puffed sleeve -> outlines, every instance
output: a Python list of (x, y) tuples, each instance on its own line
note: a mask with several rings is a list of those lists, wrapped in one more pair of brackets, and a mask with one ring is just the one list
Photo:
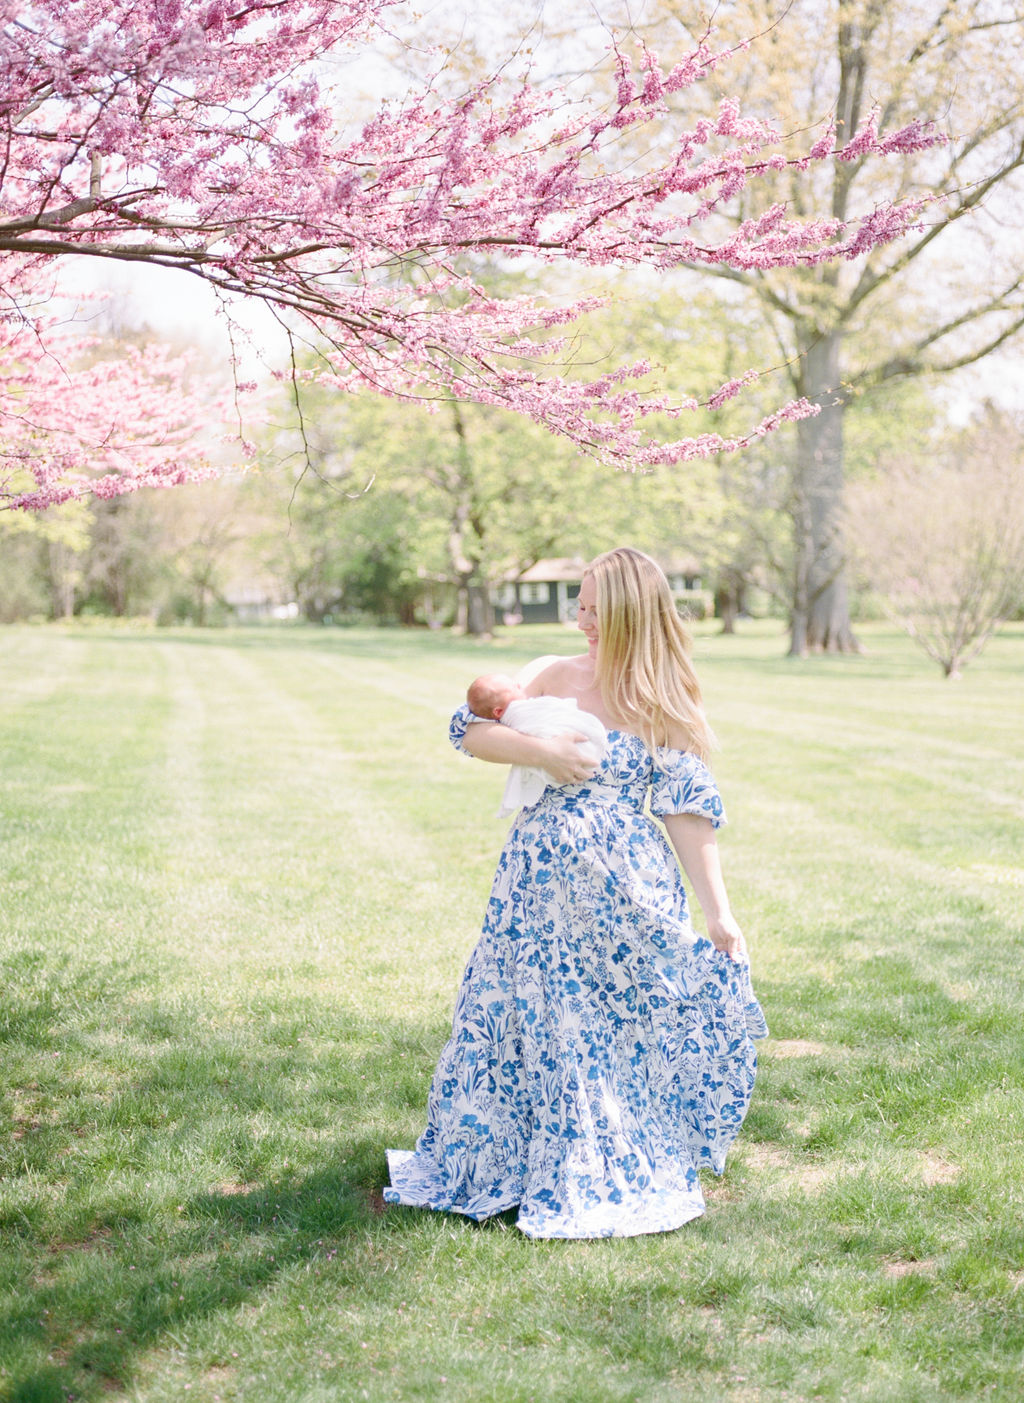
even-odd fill
[(716, 829), (726, 822), (723, 804), (708, 767), (701, 759), (692, 753), (666, 747), (658, 747), (653, 750), (654, 763), (650, 800), (651, 812), (656, 815), (691, 813), (707, 817)]
[(449, 730), (449, 738), (453, 746), (462, 754), (470, 755), (463, 743), (468, 725), (485, 720), (473, 714), (467, 703), (463, 703), (454, 713), (451, 719)]

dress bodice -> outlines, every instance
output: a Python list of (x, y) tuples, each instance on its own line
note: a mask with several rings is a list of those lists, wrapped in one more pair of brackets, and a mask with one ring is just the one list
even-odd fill
[[(707, 765), (693, 753), (668, 747), (650, 747), (637, 735), (615, 729), (609, 730), (607, 747), (596, 774), (583, 784), (571, 786), (548, 785), (541, 803), (558, 802), (574, 810), (593, 802), (620, 802), (642, 812), (649, 797), (651, 813), (659, 816), (677, 813), (695, 813), (708, 818), (716, 828), (726, 821), (723, 804)], [(463, 742), (467, 727), (478, 720), (464, 704), (453, 714), (449, 737), (456, 748), (467, 755)]]
[(651, 785), (652, 757), (644, 742), (636, 735), (612, 729), (608, 732), (607, 747), (595, 775), (583, 784), (568, 786), (549, 785), (544, 797), (548, 801), (562, 804), (570, 811), (594, 802), (625, 803), (639, 812), (643, 811)]

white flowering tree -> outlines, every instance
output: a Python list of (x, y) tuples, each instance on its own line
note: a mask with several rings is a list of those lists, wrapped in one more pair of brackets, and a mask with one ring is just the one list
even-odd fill
[(983, 419), (934, 460), (887, 464), (884, 474), (850, 488), (847, 519), (853, 556), (864, 586), (879, 595), (890, 615), (941, 668), (946, 678), (957, 679), (1003, 621), (1024, 607), (1024, 424), (990, 408)]

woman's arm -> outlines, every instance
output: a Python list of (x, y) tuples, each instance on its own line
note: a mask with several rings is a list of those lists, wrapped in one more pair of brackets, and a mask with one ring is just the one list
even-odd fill
[(731, 911), (722, 873), (715, 831), (710, 820), (700, 815), (684, 813), (662, 815), (662, 821), (704, 914), (709, 938), (716, 947), (731, 956), (745, 956), (746, 949), (741, 930)]
[(465, 750), (476, 758), (497, 763), (542, 768), (558, 784), (582, 783), (594, 774), (597, 764), (582, 757), (579, 746), (587, 741), (587, 737), (579, 732), (545, 739), (529, 736), (496, 722), (480, 721), (468, 725), (462, 744)]

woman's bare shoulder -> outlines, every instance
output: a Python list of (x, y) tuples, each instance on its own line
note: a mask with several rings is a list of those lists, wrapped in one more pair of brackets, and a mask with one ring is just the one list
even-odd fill
[(564, 695), (566, 685), (578, 681), (581, 663), (586, 661), (586, 655), (566, 657), (550, 655), (536, 660), (521, 671), (517, 679), (531, 696), (550, 695)]
[(669, 726), (664, 743), (664, 748), (687, 752), (694, 752), (695, 742), (694, 734), (686, 727), (680, 723), (673, 722)]
[(556, 655), (545, 655), (534, 659), (523, 666), (515, 675), (515, 680), (524, 688), (528, 687), (540, 674), (545, 672), (552, 664), (562, 660)]

